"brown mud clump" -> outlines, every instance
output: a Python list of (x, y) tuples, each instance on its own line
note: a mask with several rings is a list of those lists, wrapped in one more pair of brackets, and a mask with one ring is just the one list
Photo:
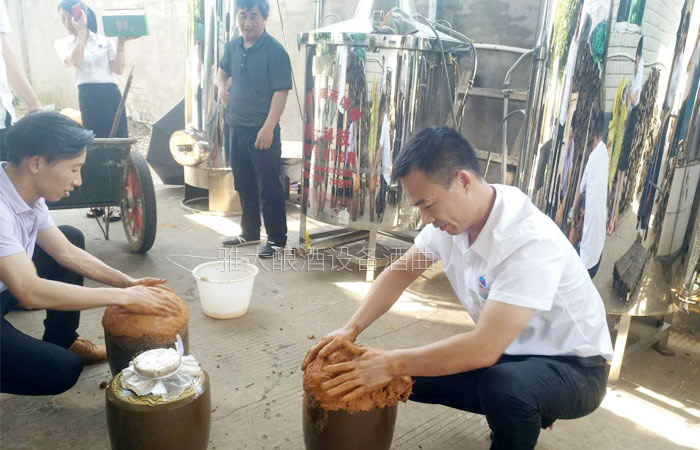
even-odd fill
[(133, 357), (144, 351), (156, 348), (175, 347), (177, 335), (180, 335), (186, 355), (189, 351), (188, 340), (188, 328), (189, 312), (184, 302), (179, 297), (176, 306), (178, 311), (168, 316), (163, 316), (131, 313), (121, 307), (113, 306), (106, 308), (102, 322), (104, 329), (108, 360), (111, 372), (115, 375), (128, 366)]
[(102, 321), (105, 333), (113, 337), (143, 338), (154, 344), (171, 344), (176, 334), (182, 334), (186, 329), (189, 318), (189, 312), (183, 300), (178, 297), (177, 306), (177, 313), (167, 316), (137, 314), (131, 313), (121, 307), (113, 306), (106, 308)]
[(399, 401), (406, 402), (412, 390), (412, 379), (408, 376), (396, 377), (386, 386), (364, 394), (348, 402), (341, 400), (342, 395), (331, 397), (321, 388), (321, 384), (331, 379), (334, 375), (323, 370), (326, 366), (351, 361), (360, 357), (345, 348), (340, 348), (324, 358), (318, 356), (308, 364), (304, 372), (303, 381), (303, 389), (308, 393), (321, 409), (328, 411), (336, 411), (341, 410), (352, 412), (369, 411), (373, 409), (397, 405)]

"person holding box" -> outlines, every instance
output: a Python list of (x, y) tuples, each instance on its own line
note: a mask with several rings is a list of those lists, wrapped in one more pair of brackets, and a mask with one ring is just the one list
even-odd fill
[[(116, 46), (113, 41), (97, 33), (97, 22), (94, 12), (79, 0), (62, 0), (58, 8), (62, 23), (69, 35), (55, 42), (55, 48), (61, 60), (66, 66), (75, 68), (75, 79), (78, 89), (82, 125), (95, 133), (95, 137), (105, 138), (109, 136), (121, 98), (121, 93), (117, 85), (116, 75), (123, 74), (125, 67), (125, 44), (131, 37), (119, 37)], [(122, 111), (115, 137), (124, 138), (128, 137), (126, 114)], [(112, 209), (109, 214), (109, 221), (119, 220), (119, 209)], [(92, 209), (88, 216), (100, 215), (102, 211)]]

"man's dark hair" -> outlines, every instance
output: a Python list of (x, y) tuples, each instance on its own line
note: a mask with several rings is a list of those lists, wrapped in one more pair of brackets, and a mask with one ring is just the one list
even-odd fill
[(594, 116), (593, 121), (592, 128), (593, 136), (604, 136), (604, 123), (605, 123), (603, 111), (597, 111)]
[(402, 178), (415, 169), (421, 170), (430, 178), (444, 185), (449, 185), (458, 170), (468, 170), (477, 176), (481, 178), (481, 171), (473, 148), (463, 136), (453, 129), (443, 126), (434, 126), (423, 129), (411, 137), (404, 146), (393, 165), (392, 176), (393, 181)]
[(235, 3), (236, 8), (241, 9), (245, 9), (246, 11), (250, 11), (256, 6), (257, 6), (263, 18), (267, 19), (269, 12), (269, 4), (267, 0), (236, 0)]
[(94, 138), (94, 133), (84, 128), (76, 122), (61, 114), (50, 112), (43, 112), (28, 115), (16, 123), (6, 134), (6, 142), (8, 153), (8, 161), (15, 165), (20, 165), (24, 159), (36, 156), (42, 157), (50, 164), (62, 159), (70, 159), (79, 155)]
[(636, 51), (636, 56), (634, 57), (638, 58), (642, 56), (643, 46), (643, 37), (644, 36), (640, 37)]

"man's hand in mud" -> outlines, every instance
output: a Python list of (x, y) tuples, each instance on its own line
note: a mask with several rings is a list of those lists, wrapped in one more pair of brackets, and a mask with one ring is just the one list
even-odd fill
[(308, 351), (306, 356), (302, 364), (302, 370), (305, 370), (309, 363), (311, 363), (317, 356), (324, 358), (336, 350), (342, 347), (347, 343), (353, 343), (356, 339), (359, 332), (356, 327), (352, 329), (344, 327), (330, 333), (321, 339), (321, 341)]
[(335, 374), (334, 378), (321, 384), (321, 388), (330, 396), (338, 396), (342, 395), (341, 400), (350, 401), (362, 395), (387, 385), (395, 376), (390, 352), (358, 346), (345, 340), (343, 346), (354, 354), (360, 356), (355, 360), (336, 364), (325, 367), (324, 371)]

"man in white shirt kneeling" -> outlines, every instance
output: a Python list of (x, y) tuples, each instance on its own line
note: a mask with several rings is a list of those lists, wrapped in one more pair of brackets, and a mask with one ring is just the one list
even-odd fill
[[(385, 385), (395, 376), (408, 375), (415, 377), (411, 401), (440, 404), (486, 416), (492, 432), (492, 449), (533, 449), (541, 430), (559, 419), (572, 419), (587, 415), (598, 407), (606, 391), (606, 362), (613, 354), (603, 303), (577, 253), (555, 223), (536, 208), (525, 194), (513, 186), (490, 185), (482, 178), (473, 148), (458, 132), (444, 127), (431, 127), (418, 132), (406, 144), (394, 164), (392, 179), (400, 179), (407, 196), (420, 210), (425, 227), (415, 240), (415, 244), (376, 279), (360, 308), (344, 327), (327, 335), (307, 355), (303, 365), (344, 345), (363, 355), (354, 361), (327, 368), (337, 375), (322, 386), (329, 394), (348, 400)], [(354, 347), (355, 338), (393, 305), (404, 290), (426, 269), (425, 258), (431, 261), (442, 260), (444, 270), (460, 301), (476, 323), (475, 329), (424, 346), (387, 351)]]

